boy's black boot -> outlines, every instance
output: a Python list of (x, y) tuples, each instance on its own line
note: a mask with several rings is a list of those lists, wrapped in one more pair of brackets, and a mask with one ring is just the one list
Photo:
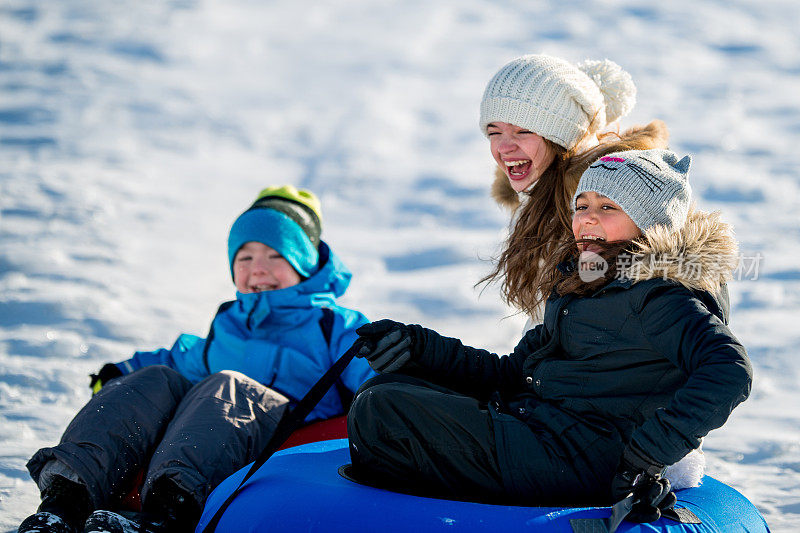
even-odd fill
[(97, 510), (86, 521), (85, 533), (128, 533), (132, 532), (143, 533), (190, 533), (194, 531), (201, 514), (201, 508), (194, 498), (170, 479), (163, 477), (155, 481), (149, 492), (142, 512)]
[(164, 518), (141, 512), (122, 510), (117, 511), (101, 510), (95, 510), (86, 521), (83, 533), (169, 533), (173, 531), (166, 522)]
[(163, 516), (171, 531), (180, 532), (193, 532), (201, 516), (202, 508), (193, 496), (174, 481), (165, 475), (155, 480), (148, 494), (143, 506), (143, 510), (154, 515)]
[(37, 512), (24, 520), (18, 529), (18, 533), (74, 533), (82, 531), (83, 525), (91, 510), (91, 504), (88, 492), (84, 485), (69, 480), (61, 476), (54, 476), (50, 485), (41, 492), (42, 501)]

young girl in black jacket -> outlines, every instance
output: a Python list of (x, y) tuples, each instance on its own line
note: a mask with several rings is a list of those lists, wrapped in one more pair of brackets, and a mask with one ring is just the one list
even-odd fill
[(675, 503), (663, 470), (697, 447), (708, 432), (723, 425), (733, 408), (748, 397), (753, 373), (745, 349), (727, 327), (727, 300), (724, 284), (737, 264), (737, 247), (730, 228), (716, 216), (691, 209), (691, 190), (687, 179), (690, 160), (664, 150), (617, 152), (597, 160), (583, 175), (573, 198), (573, 239), (557, 250), (550, 267), (560, 269), (546, 304), (543, 323), (528, 332), (510, 355), (499, 357), (419, 326), (383, 320), (359, 328), (359, 352), (380, 375), (363, 385), (350, 410), (348, 428), (354, 475), (399, 490), (453, 499), (527, 505), (606, 504), (616, 502), (633, 492), (641, 502), (634, 515), (641, 521), (658, 519), (660, 508)]

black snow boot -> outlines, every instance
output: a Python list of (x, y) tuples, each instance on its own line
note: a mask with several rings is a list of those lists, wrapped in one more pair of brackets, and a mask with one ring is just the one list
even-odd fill
[(76, 533), (81, 531), (84, 523), (91, 511), (91, 504), (88, 492), (84, 485), (69, 480), (61, 476), (54, 476), (51, 484), (43, 490), (41, 494), (42, 502), (39, 507), (37, 513), (26, 518), (18, 528), (18, 533)]
[(83, 533), (169, 533), (175, 530), (169, 526), (164, 518), (152, 515), (148, 513), (122, 510), (118, 511), (95, 510), (86, 521)]
[(170, 479), (163, 477), (155, 481), (147, 496), (142, 512), (97, 510), (86, 520), (85, 533), (193, 533), (200, 517), (202, 509), (194, 498)]
[(171, 531), (180, 532), (194, 532), (201, 515), (202, 507), (193, 496), (174, 481), (165, 475), (155, 480), (143, 504), (143, 510), (154, 515), (165, 517)]
[(75, 533), (78, 531), (70, 525), (59, 516), (45, 511), (40, 511), (24, 519), (18, 528), (18, 533)]

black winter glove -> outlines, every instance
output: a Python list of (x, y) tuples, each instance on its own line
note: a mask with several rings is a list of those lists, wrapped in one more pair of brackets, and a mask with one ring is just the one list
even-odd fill
[(90, 374), (90, 387), (92, 391), (92, 395), (96, 394), (104, 386), (110, 381), (123, 375), (122, 371), (114, 364), (110, 363), (106, 363), (97, 374)]
[(366, 358), (370, 366), (378, 373), (390, 373), (398, 370), (412, 358), (413, 339), (407, 326), (401, 323), (385, 319), (362, 326), (355, 331), (360, 335), (356, 342), (361, 344), (356, 353), (357, 357)]
[(624, 452), (611, 485), (612, 499), (614, 503), (621, 501), (633, 492), (634, 498), (634, 504), (632, 509), (625, 519), (629, 521), (640, 523), (657, 521), (661, 516), (662, 511), (673, 508), (677, 500), (671, 489), (670, 481), (662, 476), (666, 466), (651, 459), (635, 445), (631, 443)]

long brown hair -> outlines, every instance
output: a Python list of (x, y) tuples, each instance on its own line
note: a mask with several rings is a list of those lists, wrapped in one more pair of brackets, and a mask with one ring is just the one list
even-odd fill
[(518, 209), (518, 217), (493, 270), (477, 283), (502, 281), (500, 288), (504, 301), (533, 317), (538, 317), (542, 305), (561, 278), (555, 266), (565, 259), (557, 252), (567, 249), (570, 242), (574, 247), (574, 239), (571, 228), (572, 208), (571, 204), (579, 179), (588, 166), (600, 157), (609, 153), (634, 149), (665, 148), (668, 135), (664, 122), (656, 120), (642, 128), (632, 128), (621, 135), (607, 134), (600, 139), (600, 144), (582, 154), (574, 154), (556, 145), (552, 145), (557, 157), (527, 194), (529, 198)]
[[(645, 241), (641, 236), (631, 240), (606, 242), (587, 239), (565, 241), (551, 257), (545, 267), (551, 267), (551, 271), (557, 271), (560, 264), (569, 263), (571, 267), (570, 271), (559, 275), (554, 287), (555, 292), (559, 295), (572, 294), (579, 296), (584, 296), (594, 293), (619, 276), (618, 258), (627, 255), (632, 258), (638, 245)], [(601, 248), (594, 257), (600, 256), (605, 262), (606, 270), (594, 279), (587, 279), (587, 275), (581, 273), (581, 257), (577, 246), (582, 243), (590, 243), (595, 247)]]

